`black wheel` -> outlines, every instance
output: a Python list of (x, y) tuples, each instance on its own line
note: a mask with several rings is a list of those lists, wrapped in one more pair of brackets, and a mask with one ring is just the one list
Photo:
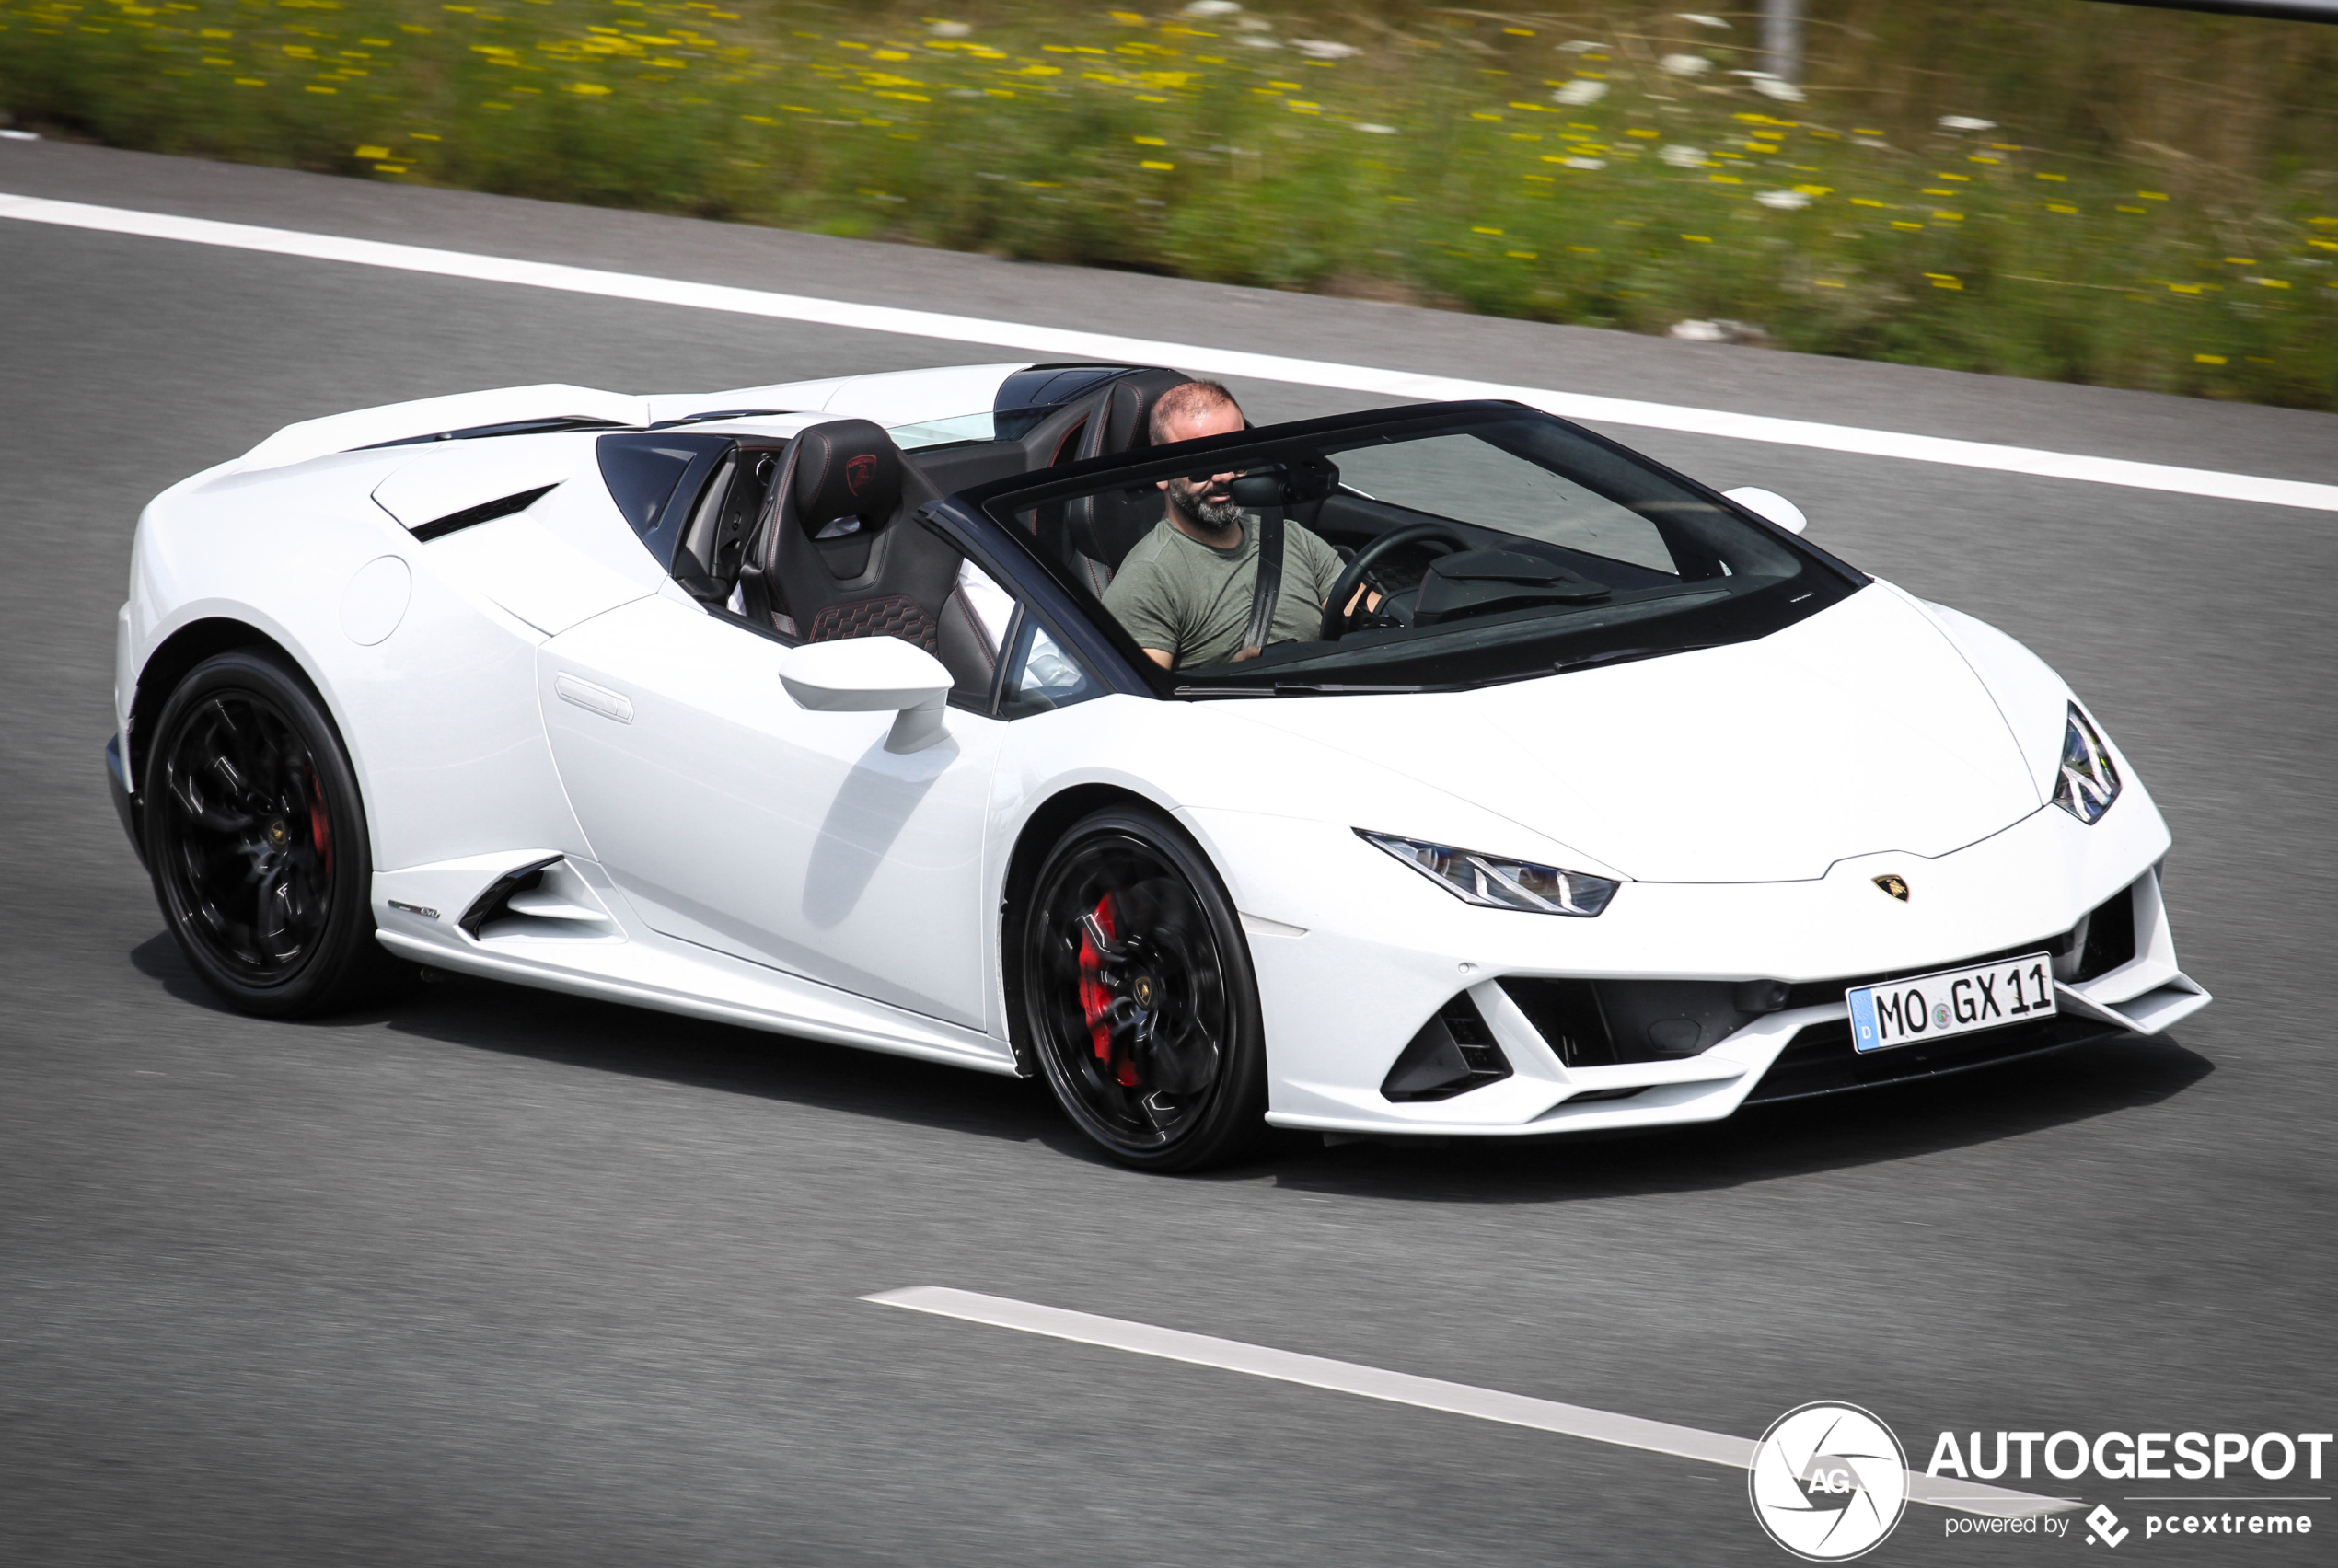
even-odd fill
[(1073, 826), (1046, 857), (1020, 921), (1022, 1022), (1055, 1098), (1071, 1121), (1115, 1159), (1132, 1167), (1161, 1171), (1193, 1170), (1238, 1153), (1260, 1133), (1266, 1100), (1265, 1052), (1255, 982), (1236, 915), (1207, 861), (1181, 833), (1150, 811), (1114, 808), (1096, 813)]
[(237, 650), (197, 665), (165, 702), (146, 750), (143, 795), (146, 856), (165, 920), (190, 964), (205, 983), (241, 1011), (282, 1017), (326, 1011), (374, 999), (399, 968), (377, 944), (369, 904), (370, 847), (355, 779), (330, 719), (303, 682), (270, 655)]

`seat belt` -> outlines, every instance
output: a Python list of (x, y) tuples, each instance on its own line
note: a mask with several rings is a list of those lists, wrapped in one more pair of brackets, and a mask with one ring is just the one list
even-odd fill
[(1241, 650), (1233, 656), (1236, 661), (1258, 657), (1269, 638), (1279, 599), (1284, 562), (1284, 533), (1281, 508), (1273, 508), (1259, 516), (1258, 561), (1252, 609)]

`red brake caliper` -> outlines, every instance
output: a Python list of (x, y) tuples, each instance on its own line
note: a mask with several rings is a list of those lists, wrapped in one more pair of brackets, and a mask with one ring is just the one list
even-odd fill
[(322, 860), (327, 873), (331, 872), (331, 842), (329, 823), (321, 795), (321, 787), (313, 770), (308, 778), (311, 799), (310, 825), (313, 847)]
[[(1102, 959), (1092, 940), (1083, 930), (1080, 956), (1079, 997), (1096, 1059), (1113, 1065), (1115, 1079), (1125, 1087), (1135, 1087), (1138, 1080), (1133, 1062), (1124, 1059), (1114, 1065), (1111, 1037), (1112, 1009), (1115, 997), (1102, 979)], [(1105, 894), (1094, 910), (1094, 920), (1108, 940), (1117, 940), (1112, 894)]]

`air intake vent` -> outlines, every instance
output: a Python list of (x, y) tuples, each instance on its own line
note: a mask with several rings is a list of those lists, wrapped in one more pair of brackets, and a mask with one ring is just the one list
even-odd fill
[(457, 924), (476, 941), (487, 942), (514, 938), (546, 940), (592, 940), (621, 936), (621, 930), (586, 883), (564, 859), (557, 857), (507, 871), (479, 896)]
[(527, 508), (558, 485), (547, 485), (468, 508), (415, 526), (411, 530), (415, 539), (426, 542), (474, 525), (515, 514)]
[(2077, 930), (2081, 951), (2073, 978), (2080, 983), (2099, 977), (2131, 962), (2135, 957), (2136, 940), (2134, 887), (2130, 885), (2093, 910)]
[(1381, 1090), (1392, 1101), (1441, 1101), (1511, 1076), (1512, 1070), (1470, 997), (1464, 992), (1451, 998), (1418, 1032), (1395, 1064)]
[(1707, 1050), (1747, 1023), (1784, 1005), (1788, 988), (1775, 982), (1566, 980), (1509, 976), (1499, 982), (1564, 1064), (1571, 1067), (1684, 1058)]

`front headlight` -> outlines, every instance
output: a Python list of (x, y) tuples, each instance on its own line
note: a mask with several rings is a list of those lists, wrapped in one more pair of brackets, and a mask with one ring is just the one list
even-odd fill
[(1480, 906), (1583, 917), (1596, 917), (1603, 910), (1620, 884), (1616, 881), (1571, 870), (1498, 857), (1356, 828), (1359, 836), (1425, 875), (1466, 902)]
[(2054, 802), (2088, 824), (2098, 822), (2115, 801), (2123, 786), (2106, 744), (2074, 702), (2069, 707)]

